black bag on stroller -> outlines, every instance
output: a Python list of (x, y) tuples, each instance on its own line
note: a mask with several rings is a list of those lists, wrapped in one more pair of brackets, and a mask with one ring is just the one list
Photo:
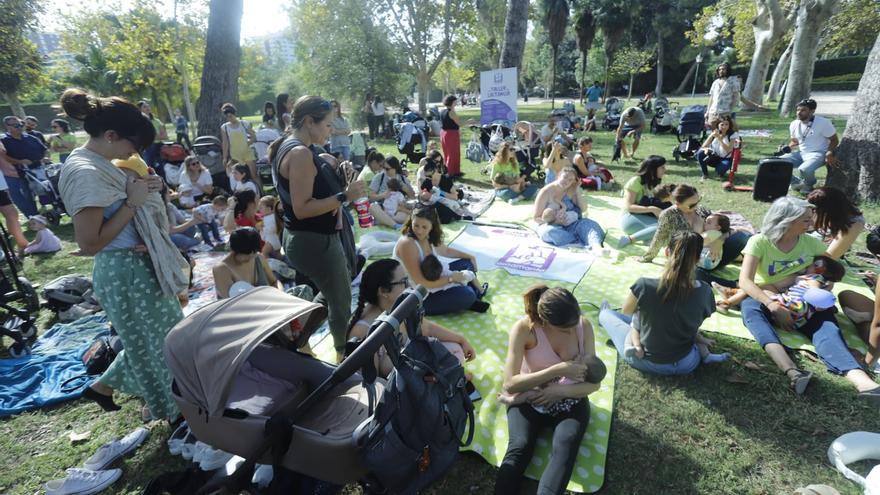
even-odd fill
[[(460, 447), (471, 444), (474, 433), (474, 408), (466, 388), (467, 384), (461, 364), (438, 340), (422, 336), (419, 327), (422, 310), (406, 320), (410, 341), (398, 355), (394, 363), (394, 369), (388, 377), (383, 393), (374, 413), (355, 430), (353, 437), (366, 467), (384, 489), (394, 494), (414, 494), (444, 474), (457, 459)], [(468, 424), (468, 435), (464, 443), (460, 442)]]

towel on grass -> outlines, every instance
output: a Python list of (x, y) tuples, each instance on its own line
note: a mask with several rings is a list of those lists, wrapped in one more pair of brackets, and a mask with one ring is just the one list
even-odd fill
[(92, 381), (88, 376), (62, 387), (66, 380), (86, 374), (86, 370), (81, 357), (97, 337), (109, 335), (109, 324), (104, 314), (88, 316), (71, 323), (54, 325), (51, 329), (41, 336), (33, 346), (31, 354), (18, 358), (0, 360), (0, 418), (54, 404), (79, 397), (85, 385)]

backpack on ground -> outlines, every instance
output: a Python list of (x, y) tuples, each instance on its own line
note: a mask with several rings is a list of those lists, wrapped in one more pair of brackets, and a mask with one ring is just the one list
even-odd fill
[(86, 302), (94, 304), (98, 304), (92, 294), (92, 283), (90, 278), (80, 274), (73, 274), (56, 278), (45, 285), (42, 290), (43, 297), (46, 301), (49, 308), (57, 312), (66, 310), (75, 305)]
[(469, 143), (466, 149), (466, 155), (467, 159), (474, 163), (481, 163), (484, 158), (484, 151), (481, 143), (477, 139), (472, 139)]
[[(471, 444), (474, 432), (474, 408), (466, 388), (467, 384), (461, 364), (438, 340), (422, 336), (418, 327), (418, 319), (407, 323), (411, 340), (399, 354), (374, 412), (355, 430), (353, 437), (366, 467), (378, 483), (390, 493), (414, 494), (446, 473), (457, 459), (460, 447)], [(468, 425), (468, 434), (465, 443), (461, 440)], [(395, 355), (394, 349), (388, 355)]]

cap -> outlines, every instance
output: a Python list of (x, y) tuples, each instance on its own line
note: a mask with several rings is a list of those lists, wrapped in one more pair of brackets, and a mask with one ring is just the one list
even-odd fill
[(34, 221), (43, 224), (43, 225), (48, 227), (49, 223), (46, 217), (42, 215), (34, 215), (28, 218), (29, 221)]

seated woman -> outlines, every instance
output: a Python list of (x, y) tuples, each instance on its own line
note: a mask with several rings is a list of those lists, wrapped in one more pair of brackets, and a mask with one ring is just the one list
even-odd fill
[(536, 198), (533, 218), (538, 225), (537, 231), (543, 241), (556, 246), (562, 246), (574, 243), (593, 249), (601, 249), (605, 234), (597, 222), (580, 216), (587, 212), (587, 205), (578, 188), (577, 175), (573, 168), (568, 167), (562, 170), (555, 181), (543, 187)]
[(173, 205), (171, 201), (168, 187), (164, 185), (161, 193), (165, 204), (168, 221), (170, 239), (180, 251), (186, 252), (202, 243), (202, 241), (196, 237), (197, 230), (196, 225), (200, 223), (200, 218), (195, 214), (187, 219), (186, 215)]
[(643, 242), (652, 238), (657, 229), (658, 219), (662, 211), (658, 206), (643, 206), (639, 204), (641, 199), (645, 196), (651, 196), (653, 189), (659, 185), (666, 170), (666, 159), (657, 155), (649, 155), (641, 164), (636, 176), (627, 181), (624, 187), (624, 207), (621, 219), (621, 227), (625, 234), (619, 239), (618, 250), (633, 242)]
[(206, 196), (210, 196), (213, 192), (213, 181), (210, 172), (200, 162), (197, 156), (189, 155), (184, 161), (184, 166), (180, 173), (178, 191), (178, 200), (181, 206), (185, 208), (191, 208), (197, 205), (202, 198)]
[[(409, 279), (402, 265), (395, 259), (381, 259), (366, 268), (362, 275), (357, 306), (350, 321), (346, 341), (350, 336), (365, 338), (373, 322), (384, 312), (389, 312), (400, 295), (409, 285)], [(427, 319), (423, 319), (421, 329), (423, 335), (435, 338), (443, 343), (449, 351), (463, 362), (473, 360), (476, 354), (474, 349), (465, 337), (447, 329)], [(381, 377), (387, 377), (393, 367), (391, 362), (383, 347), (376, 355), (377, 369)], [(402, 348), (408, 341), (405, 324), (402, 324), (398, 336)]]
[(602, 303), (599, 318), (600, 323), (607, 331), (619, 353), (629, 365), (643, 372), (660, 375), (677, 375), (691, 373), (702, 363), (720, 362), (729, 358), (728, 354), (711, 354), (707, 348), (713, 342), (699, 334), (701, 324), (716, 310), (712, 287), (695, 279), (695, 268), (703, 246), (703, 238), (694, 232), (682, 231), (672, 235), (667, 248), (667, 259), (663, 273), (659, 279), (641, 277), (632, 285), (620, 312), (612, 311), (607, 301)]
[[(393, 257), (401, 262), (412, 283), (425, 287), (430, 293), (423, 303), (427, 315), (438, 315), (470, 310), (483, 313), (489, 309), (489, 303), (482, 299), (488, 289), (488, 284), (481, 284), (477, 277), (468, 283), (462, 270), (477, 271), (476, 259), (473, 255), (447, 246), (443, 241), (443, 231), (434, 207), (420, 207), (415, 209), (403, 228), (401, 236), (394, 248)], [(459, 259), (449, 264), (448, 268), (452, 274), (439, 280), (429, 281), (422, 272), (420, 265), (427, 254)]]
[(265, 258), (259, 253), (261, 240), (258, 231), (251, 227), (241, 227), (231, 233), (229, 242), (230, 252), (212, 270), (218, 299), (223, 299), (229, 297), (229, 290), (235, 282), (243, 281), (255, 287), (266, 286), (274, 286), (282, 290), (282, 286), (275, 278)]
[(411, 199), (415, 198), (415, 192), (407, 179), (403, 174), (404, 170), (397, 157), (387, 157), (384, 163), (384, 170), (374, 176), (369, 185), (368, 198), (371, 202), (369, 210), (373, 217), (379, 224), (397, 229), (401, 229), (401, 224), (397, 222), (383, 210), (382, 203), (391, 193), (388, 188), (388, 180), (394, 178), (398, 179), (401, 183), (401, 188), (403, 193), (406, 198)]
[(807, 201), (815, 207), (815, 229), (824, 235), (833, 239), (827, 249), (828, 256), (838, 260), (843, 257), (857, 238), (865, 229), (865, 219), (861, 211), (855, 205), (848, 196), (838, 189), (826, 185), (815, 189), (806, 197)]
[(597, 190), (608, 189), (614, 186), (615, 182), (611, 173), (606, 167), (598, 165), (591, 152), (593, 144), (592, 138), (588, 136), (583, 136), (577, 141), (578, 151), (574, 154), (573, 164), (583, 188), (588, 189)]
[[(798, 198), (782, 197), (773, 202), (765, 216), (760, 234), (751, 237), (744, 250), (744, 259), (738, 285), (750, 296), (741, 305), (743, 323), (774, 362), (789, 378), (791, 388), (799, 395), (804, 393), (813, 373), (798, 369), (781, 343), (770, 319), (784, 331), (792, 331), (795, 327), (789, 310), (781, 303), (765, 293), (759, 285), (775, 283), (805, 269), (815, 256), (825, 253), (826, 247), (821, 240), (807, 234), (812, 227), (814, 213), (812, 205)], [(880, 387), (861, 368), (849, 351), (838, 326), (832, 310), (818, 311), (809, 318), (806, 325), (796, 330), (811, 339), (818, 355), (832, 373), (843, 375), (856, 387), (860, 396), (880, 405)]]
[(550, 151), (543, 160), (543, 166), (545, 170), (545, 184), (548, 184), (556, 180), (558, 174), (561, 170), (572, 166), (571, 158), (569, 155), (569, 150), (559, 142), (553, 142)]
[[(854, 324), (860, 337), (868, 346), (868, 351), (864, 359), (868, 368), (873, 370), (875, 374), (880, 374), (880, 284), (877, 284), (877, 277), (875, 272), (864, 272), (866, 282), (875, 286), (875, 296), (874, 301), (859, 293), (849, 290), (841, 291), (838, 297), (842, 311)], [(880, 256), (880, 236), (869, 235), (866, 244), (869, 251), (875, 256)]]
[(550, 460), (539, 480), (537, 494), (563, 494), (572, 473), (579, 447), (590, 418), (590, 406), (587, 396), (599, 390), (601, 377), (591, 378), (591, 371), (584, 362), (586, 357), (596, 361), (594, 332), (589, 321), (581, 316), (579, 303), (567, 289), (539, 285), (531, 288), (524, 294), (525, 316), (514, 324), (509, 334), (509, 344), (505, 362), (503, 391), (508, 394), (523, 394), (538, 388), (531, 401), (510, 405), (507, 410), (509, 440), (507, 450), (497, 473), (495, 494), (519, 494), (524, 471), (531, 461), (538, 435), (545, 427), (553, 430)]
[(428, 206), (432, 205), (436, 208), (441, 224), (446, 224), (463, 219), (472, 219), (471, 214), (460, 201), (464, 195), (462, 190), (455, 185), (450, 177), (442, 174), (444, 166), (438, 152), (434, 160), (427, 158), (423, 159), (422, 164), (418, 172), (416, 186), (418, 190), (418, 200), (420, 204)]
[(250, 190), (256, 195), (260, 195), (260, 188), (255, 179), (252, 175), (249, 166), (245, 164), (240, 163), (233, 166), (231, 170), (230, 179), (232, 186), (233, 193), (245, 190)]
[(510, 143), (506, 141), (501, 145), (491, 161), (490, 179), (494, 188), (496, 197), (509, 202), (512, 204), (520, 200), (531, 200), (537, 192), (537, 187), (527, 181), (527, 177), (521, 174), (519, 164)]
[(724, 115), (709, 122), (712, 131), (696, 154), (696, 158), (701, 168), (702, 173), (701, 182), (709, 177), (708, 167), (713, 166), (718, 177), (723, 177), (730, 170), (732, 163), (733, 150), (741, 139), (735, 122), (730, 115)]

